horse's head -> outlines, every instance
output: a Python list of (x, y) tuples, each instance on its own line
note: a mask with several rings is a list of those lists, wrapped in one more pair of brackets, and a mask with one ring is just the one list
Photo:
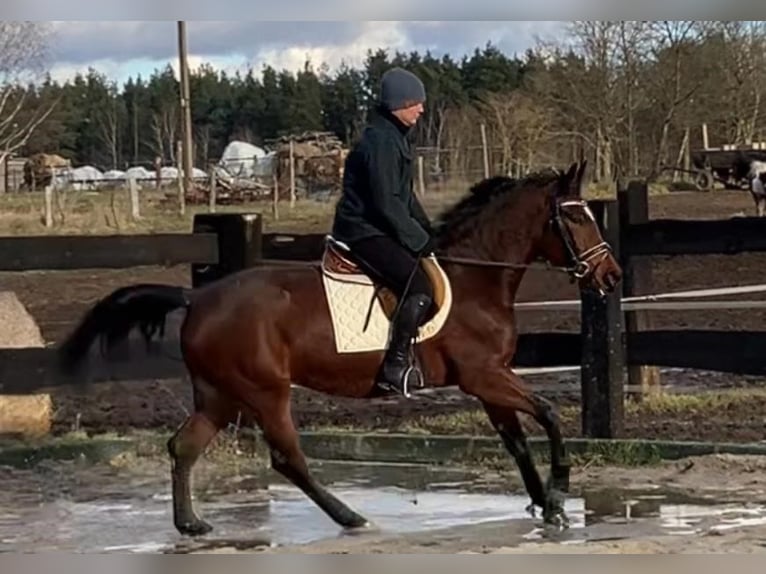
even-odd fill
[(581, 195), (587, 161), (579, 164), (575, 163), (551, 185), (548, 205), (550, 215), (546, 229), (538, 245), (539, 253), (553, 265), (571, 267), (573, 279), (577, 280), (581, 287), (591, 287), (604, 292), (612, 292), (618, 284), (622, 276), (621, 267), (612, 254), (610, 246), (604, 241), (594, 215)]

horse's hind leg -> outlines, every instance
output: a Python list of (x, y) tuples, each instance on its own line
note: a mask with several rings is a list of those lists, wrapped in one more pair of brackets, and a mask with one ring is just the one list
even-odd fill
[(250, 397), (251, 404), (266, 441), (270, 447), (272, 468), (281, 474), (300, 489), (320, 507), (334, 521), (345, 528), (358, 528), (366, 526), (368, 522), (364, 517), (355, 512), (329, 492), (311, 476), (303, 453), (300, 448), (298, 435), (291, 416), (289, 400), (290, 393), (289, 384), (281, 388), (271, 388)]
[(222, 402), (216, 398), (214, 391), (206, 385), (202, 388), (203, 382), (195, 379), (195, 411), (182, 425), (167, 443), (168, 450), (171, 460), (173, 511), (174, 524), (179, 532), (186, 535), (202, 535), (212, 530), (211, 526), (200, 518), (194, 511), (191, 496), (191, 472), (195, 463), (215, 436), (228, 422), (227, 413)]

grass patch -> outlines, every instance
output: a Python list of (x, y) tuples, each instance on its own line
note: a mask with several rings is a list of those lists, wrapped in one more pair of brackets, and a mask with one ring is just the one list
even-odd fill
[[(24, 439), (12, 438), (0, 440), (0, 466), (5, 465), (21, 468), (30, 468), (44, 460), (75, 460), (108, 461), (113, 464), (121, 466), (129, 466), (142, 459), (158, 459), (164, 461), (168, 460), (167, 442), (172, 433), (144, 430), (123, 434), (109, 432), (90, 435), (82, 431), (75, 431), (56, 436), (49, 436), (33, 439)], [(254, 460), (259, 464), (265, 463), (268, 459), (261, 437), (250, 429), (230, 429), (219, 434), (205, 451), (205, 459), (214, 464), (239, 465), (244, 460), (251, 465)]]
[[(44, 196), (42, 192), (0, 195), (0, 235), (97, 235), (163, 233), (190, 233), (196, 213), (208, 213), (207, 205), (187, 205), (183, 216), (173, 200), (168, 201), (163, 193), (152, 190), (140, 192), (140, 219), (133, 222), (127, 195), (122, 190), (96, 192), (70, 191), (63, 200), (54, 203), (52, 228), (45, 227), (44, 214)], [(279, 205), (278, 219), (274, 219), (270, 200), (232, 205), (219, 205), (216, 209), (217, 213), (240, 212), (261, 214), (265, 232), (302, 232), (321, 231), (329, 227), (335, 203), (306, 200), (298, 201), (292, 210), (287, 202)]]
[(632, 400), (627, 401), (625, 407), (626, 417), (665, 416), (679, 416), (695, 414), (709, 414), (712, 418), (721, 411), (740, 408), (748, 404), (755, 398), (766, 398), (766, 389), (735, 390), (715, 391), (691, 395), (687, 394), (675, 394), (665, 393), (644, 397), (640, 401)]
[[(479, 408), (472, 408), (460, 412), (422, 416), (403, 422), (395, 427), (391, 432), (400, 432), (418, 434), (438, 434), (457, 435), (462, 434), (476, 436), (494, 436), (496, 433), (483, 409)], [(560, 419), (563, 425), (569, 425), (579, 421), (580, 411), (579, 407), (565, 406), (559, 409)], [(521, 413), (520, 417), (526, 432), (538, 434), (541, 430), (530, 416)]]
[[(367, 460), (376, 456), (382, 461), (403, 461), (440, 462), (499, 471), (513, 470), (515, 466), (480, 409), (472, 409), (465, 412), (423, 417), (384, 429), (366, 428), (362, 425), (342, 427), (317, 426), (301, 430), (319, 432), (303, 438), (308, 457)], [(121, 467), (138, 467), (142, 464), (166, 464), (168, 460), (166, 445), (170, 432), (140, 431), (122, 435), (110, 433), (89, 436), (81, 431), (59, 436), (27, 441), (0, 440), (0, 465), (30, 468), (46, 460), (61, 460), (102, 462)], [(703, 442), (674, 442), (672, 437), (657, 441), (624, 439), (620, 440), (587, 440), (578, 438), (576, 433), (564, 432), (573, 466), (579, 469), (608, 466), (635, 467), (658, 465), (664, 460), (717, 452), (719, 447)], [(235, 472), (268, 466), (268, 453), (260, 433), (252, 429), (231, 427), (218, 435), (203, 455), (206, 464)], [(683, 397), (687, 401), (653, 399), (644, 405), (645, 409), (717, 408), (722, 404), (730, 404), (731, 393), (713, 393), (707, 397)], [(546, 437), (539, 434), (530, 438), (529, 444), (538, 465), (550, 464), (550, 445)], [(386, 434), (410, 434), (401, 441)], [(577, 409), (565, 409), (566, 417), (578, 414)], [(685, 410), (664, 411), (684, 415)], [(365, 433), (372, 433), (364, 438), (356, 435)]]
[[(693, 416), (709, 417), (712, 421), (723, 412), (730, 411), (738, 412), (757, 399), (766, 399), (766, 389), (734, 389), (690, 395), (666, 393), (648, 396), (640, 400), (630, 398), (624, 403), (626, 423), (630, 425), (645, 419), (667, 417), (681, 420)], [(347, 432), (354, 431), (447, 435), (496, 436), (484, 410), (480, 407), (471, 407), (460, 411), (413, 417), (392, 425), (385, 420), (355, 421), (346, 425), (327, 425), (317, 422), (311, 425), (301, 425), (302, 430)], [(572, 429), (580, 429), (581, 410), (579, 405), (562, 405), (558, 410), (563, 429), (569, 429), (568, 436), (572, 436)], [(520, 415), (525, 432), (531, 436), (545, 436), (542, 429), (529, 415)]]
[[(75, 191), (54, 194), (53, 209), (53, 227), (45, 228), (44, 205), (44, 192), (29, 192), (0, 195), (0, 235), (44, 235), (48, 234), (99, 235), (151, 233), (190, 233), (195, 214), (209, 212), (208, 206), (187, 204), (184, 215), (180, 214), (173, 189), (160, 191), (149, 189), (139, 191), (140, 220), (132, 221), (127, 190)], [(260, 213), (265, 231), (288, 233), (319, 233), (328, 231), (331, 227), (337, 196), (327, 201), (308, 199), (298, 199), (292, 209), (287, 201), (280, 202), (275, 218), (271, 198), (239, 204), (217, 206), (216, 212)], [(461, 198), (467, 189), (449, 185), (437, 193), (430, 194), (423, 200), (424, 208), (433, 218), (445, 208)]]
[[(185, 213), (181, 216), (176, 201), (176, 191), (171, 187), (163, 190), (149, 189), (139, 190), (141, 219), (137, 221), (131, 220), (128, 190), (76, 191), (54, 193), (53, 208), (54, 227), (45, 227), (44, 209), (45, 201), (43, 191), (5, 194), (0, 195), (0, 235), (21, 236), (54, 234), (93, 235), (156, 233), (190, 233), (195, 214), (208, 212), (208, 206), (187, 204)], [(326, 201), (299, 199), (291, 210), (288, 201), (278, 203), (278, 217), (274, 217), (271, 198), (241, 204), (217, 206), (217, 213), (240, 212), (261, 214), (265, 232), (304, 233), (320, 233), (328, 231), (331, 227), (337, 195)], [(459, 200), (468, 192), (471, 182), (456, 181), (440, 186), (438, 191), (427, 191), (422, 201), (426, 211), (434, 219), (445, 209)], [(614, 184), (591, 184), (584, 195), (588, 199), (605, 199), (616, 197)], [(667, 186), (651, 183), (649, 193), (653, 195), (667, 193)]]
[(458, 435), (462, 434), (475, 436), (482, 435), (492, 435), (496, 434), (489, 421), (485, 412), (481, 409), (473, 409), (455, 413), (422, 416), (404, 422), (397, 426), (392, 432), (419, 434), (435, 434)]
[(655, 445), (630, 441), (618, 442), (614, 441), (590, 443), (583, 452), (575, 452), (570, 456), (574, 466), (584, 468), (595, 466), (601, 466), (612, 465), (628, 467), (648, 466), (660, 464), (662, 460), (660, 451)]

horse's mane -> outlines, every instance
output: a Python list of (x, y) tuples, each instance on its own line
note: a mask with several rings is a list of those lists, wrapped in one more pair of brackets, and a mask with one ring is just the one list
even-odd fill
[(494, 213), (498, 211), (496, 202), (504, 201), (513, 196), (515, 191), (529, 187), (540, 188), (547, 186), (561, 176), (559, 171), (553, 170), (545, 170), (538, 172), (532, 173), (522, 178), (515, 178), (500, 175), (486, 178), (473, 185), (465, 196), (438, 217), (437, 232), (440, 244), (455, 237), (459, 230), (474, 222), (483, 212)]

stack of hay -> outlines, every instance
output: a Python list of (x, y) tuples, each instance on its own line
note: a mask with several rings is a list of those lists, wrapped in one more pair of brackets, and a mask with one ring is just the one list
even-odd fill
[[(4, 395), (0, 394), (0, 435), (42, 436), (50, 432), (53, 408), (51, 398), (49, 394)], [(14, 292), (0, 292), (0, 348), (15, 348), (44, 347), (45, 343), (38, 326)]]

